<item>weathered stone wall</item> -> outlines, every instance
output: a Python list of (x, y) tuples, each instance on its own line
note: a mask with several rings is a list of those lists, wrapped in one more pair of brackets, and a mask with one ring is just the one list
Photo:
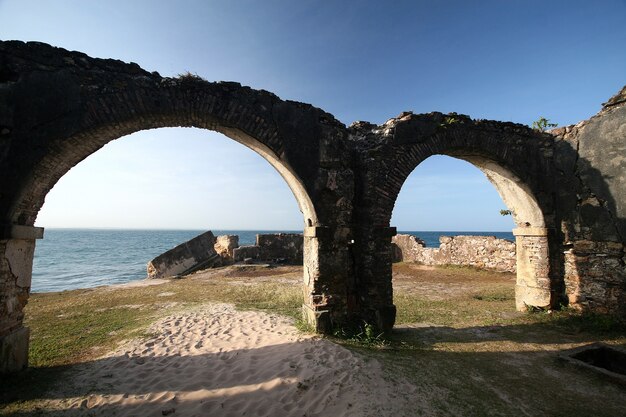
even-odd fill
[(215, 252), (216, 239), (210, 230), (167, 251), (150, 261), (147, 265), (147, 272), (148, 278), (159, 278), (170, 277), (188, 273), (194, 270), (211, 267), (215, 262), (221, 263), (221, 257)]
[(259, 246), (255, 245), (243, 245), (245, 246), (240, 246), (234, 249), (234, 262), (243, 262), (249, 260), (258, 261), (260, 258), (260, 250)]
[(567, 302), (572, 306), (581, 309), (616, 314), (626, 317), (626, 97), (626, 86), (621, 91), (609, 100), (598, 114), (590, 119), (571, 126), (555, 129), (551, 133), (556, 137), (557, 149), (571, 147), (577, 149), (575, 157), (565, 158), (562, 152), (558, 152), (555, 161), (558, 167), (560, 185), (558, 189), (559, 214), (562, 236), (562, 271)]
[(394, 249), (394, 262), (416, 262), (428, 265), (450, 265), (469, 266), (487, 269), (491, 269), (501, 272), (516, 272), (516, 256), (515, 243), (504, 239), (499, 239), (493, 236), (441, 236), (439, 248), (427, 248), (423, 241), (414, 236), (401, 234), (393, 237), (392, 242)]
[(241, 262), (248, 258), (253, 260), (270, 261), (279, 261), (294, 264), (302, 264), (303, 260), (304, 244), (303, 234), (278, 233), (276, 234), (256, 234), (256, 245), (243, 246), (234, 249), (234, 258), (235, 262)]
[(302, 264), (303, 260), (303, 234), (294, 234), (280, 233), (278, 234), (258, 234), (256, 238), (256, 244), (260, 249), (260, 258), (264, 260), (283, 260), (289, 263), (298, 264)]
[(0, 239), (0, 372), (20, 370), (28, 364), (29, 329), (22, 326), (24, 315), (23, 310), (27, 303), (31, 285), (32, 275), (32, 265), (35, 246), (35, 240), (43, 238), (43, 229), (34, 227), (12, 226), (3, 231), (7, 239)]
[[(5, 335), (20, 327), (24, 316), (23, 309), (28, 300), (28, 296), (30, 283), (22, 282), (14, 273), (11, 268), (10, 261), (11, 255), (5, 256), (0, 257), (3, 272), (0, 278), (0, 315), (3, 319), (0, 323), (0, 335)], [(15, 245), (16, 240), (0, 240), (0, 249), (3, 254), (14, 251), (6, 247)]]

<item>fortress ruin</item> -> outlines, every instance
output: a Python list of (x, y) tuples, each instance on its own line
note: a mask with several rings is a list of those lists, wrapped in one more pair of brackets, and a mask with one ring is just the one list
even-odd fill
[(166, 78), (137, 66), (110, 59), (99, 59), (36, 42), (0, 41), (0, 372), (18, 370), (27, 364), (29, 330), (23, 326), (24, 309), (29, 297), (35, 241), (43, 237), (43, 229), (33, 226), (48, 191), (75, 165), (111, 141), (137, 131), (163, 127), (193, 127), (216, 131), (252, 149), (274, 166), (292, 190), (303, 215), (304, 247), (303, 314), (318, 332), (330, 332), (334, 327), (364, 321), (384, 330), (392, 329), (395, 319), (391, 274), (393, 251), (391, 240), (397, 231), (389, 224), (395, 201), (406, 178), (424, 159), (439, 153), (468, 161), (484, 172), (514, 215), (517, 265), (516, 303), (520, 307), (552, 308), (564, 304), (587, 310), (626, 316), (625, 238), (626, 234), (626, 88), (606, 102), (597, 115), (581, 123), (544, 133), (515, 123), (471, 119), (468, 115), (433, 113), (423, 114), (403, 113), (379, 126), (359, 121), (347, 127), (322, 110), (307, 104), (282, 100), (271, 93), (248, 88), (232, 82), (208, 82), (195, 77)]

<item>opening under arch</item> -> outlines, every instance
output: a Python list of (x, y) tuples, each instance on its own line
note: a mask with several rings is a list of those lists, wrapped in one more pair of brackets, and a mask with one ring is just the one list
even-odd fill
[[(485, 227), (484, 218), (477, 229), (472, 219), (465, 218), (465, 224), (459, 227), (459, 222), (454, 222), (455, 227), (442, 227), (451, 215), (462, 217), (464, 213), (476, 211), (475, 202), (483, 210), (489, 212), (491, 219), (502, 227), (503, 220), (498, 213), (502, 207), (506, 206), (512, 215), (516, 226), (511, 235), (504, 237), (515, 238), (515, 244), (510, 244), (508, 251), (506, 243), (490, 242), (477, 243), (468, 238), (443, 238), (441, 249), (420, 249), (414, 240), (401, 240), (397, 237), (395, 251), (400, 253), (400, 257), (406, 252), (417, 261), (424, 263), (441, 264), (449, 263), (516, 271), (515, 302), (517, 309), (524, 310), (530, 307), (550, 308), (553, 301), (549, 274), (550, 270), (547, 231), (543, 214), (537, 201), (530, 190), (516, 175), (499, 164), (483, 156), (453, 152), (448, 154), (451, 158), (439, 155), (430, 157), (417, 167), (414, 172), (419, 171), (422, 164), (427, 167), (432, 164), (428, 160), (445, 161), (437, 169), (429, 170), (432, 179), (441, 183), (433, 186), (439, 191), (455, 180), (450, 174), (450, 170), (458, 169), (463, 174), (468, 174), (468, 165), (458, 161), (453, 164), (454, 158), (463, 160), (474, 166), (469, 171), (478, 169), (487, 177), (493, 188), (483, 178), (481, 185), (465, 176), (459, 179), (465, 188), (460, 192), (465, 198), (457, 198), (453, 211), (438, 208), (430, 209), (439, 215), (439, 227), (422, 225), (408, 229), (401, 223), (397, 223), (397, 206), (406, 204), (402, 193), (398, 196), (392, 217), (399, 230), (430, 230), (496, 232), (498, 227)], [(427, 195), (420, 194), (408, 205), (422, 207), (430, 203)], [(480, 200), (485, 196), (485, 188), (490, 188), (489, 205)], [(410, 186), (414, 182), (408, 177), (403, 187)], [(418, 182), (429, 183), (429, 178), (418, 178)], [(498, 204), (494, 189), (502, 202)], [(477, 171), (471, 178), (476, 180)], [(401, 246), (409, 246), (399, 249), (397, 243)], [(461, 233), (470, 235), (476, 233)], [(478, 233), (483, 235), (492, 233)]]
[[(46, 201), (39, 214), (36, 225), (46, 227), (46, 237), (37, 244), (34, 269), (33, 292), (52, 291), (87, 284), (80, 279), (81, 274), (92, 274), (94, 279), (107, 274), (107, 270), (118, 270), (112, 282), (145, 278), (145, 264), (156, 256), (208, 230), (217, 235), (230, 234), (239, 236), (239, 245), (255, 245), (254, 233), (239, 231), (276, 231), (301, 233), (303, 221), (297, 205), (284, 181), (259, 155), (244, 148), (220, 134), (199, 129), (163, 128), (138, 132), (111, 142), (81, 162), (64, 175), (46, 197)], [(94, 229), (118, 229), (171, 230), (159, 234), (161, 242), (152, 242), (149, 233), (143, 237), (147, 240), (133, 239), (136, 259), (122, 247), (113, 246), (108, 248), (92, 233), (95, 242), (83, 241), (84, 245), (98, 251), (107, 259), (107, 251), (117, 252), (121, 265), (108, 267), (99, 259), (81, 257), (80, 241), (76, 243), (79, 252), (53, 267), (56, 276), (77, 277), (75, 285), (50, 279), (42, 286), (42, 256), (54, 255), (56, 244), (67, 246), (70, 242), (59, 241), (72, 235), (53, 228)], [(104, 281), (96, 281), (88, 285), (101, 285)], [(123, 272), (124, 265), (131, 270)]]

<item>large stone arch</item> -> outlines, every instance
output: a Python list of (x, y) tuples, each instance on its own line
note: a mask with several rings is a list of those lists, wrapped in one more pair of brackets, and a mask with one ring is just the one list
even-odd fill
[[(359, 220), (359, 227), (355, 232), (361, 264), (356, 265), (359, 293), (364, 313), (384, 327), (392, 323), (395, 312), (392, 301), (390, 237), (395, 233), (390, 221), (395, 202), (403, 184), (413, 170), (423, 161), (433, 155), (446, 155), (465, 160), (483, 171), (513, 212), (517, 227), (514, 231), (517, 243), (518, 275), (516, 290), (516, 305), (520, 310), (529, 306), (545, 308), (556, 306), (563, 299), (563, 280), (559, 265), (560, 240), (555, 226), (554, 189), (554, 172), (550, 156), (553, 151), (553, 139), (550, 135), (516, 124), (473, 120), (464, 115), (434, 113), (422, 115), (406, 113), (379, 126), (363, 123), (352, 124), (352, 140), (361, 147), (366, 158), (360, 160), (361, 168), (356, 171), (364, 174), (359, 203), (355, 204), (355, 215)], [(425, 205), (429, 199), (424, 195)]]
[(0, 372), (22, 368), (27, 363), (28, 329), (23, 327), (23, 308), (28, 299), (35, 242), (44, 232), (32, 225), (48, 191), (65, 172), (106, 143), (135, 131), (160, 127), (185, 126), (218, 131), (259, 153), (282, 174), (293, 192), (304, 215), (305, 255), (303, 313), (319, 332), (328, 332), (334, 327), (366, 322), (388, 331), (396, 321), (391, 282), (391, 237), (396, 231), (389, 223), (395, 201), (405, 179), (420, 162), (432, 155), (442, 154), (464, 159), (483, 170), (515, 214), (519, 264), (526, 262), (528, 279), (518, 280), (517, 296), (518, 306), (554, 307), (561, 300), (581, 309), (626, 316), (626, 148), (626, 88), (608, 101), (600, 113), (588, 121), (545, 133), (518, 124), (470, 119), (464, 115), (434, 113), (418, 115), (407, 112), (379, 126), (360, 121), (347, 128), (329, 114), (310, 105), (283, 100), (270, 93), (231, 83), (210, 83), (190, 74), (168, 79), (141, 69), (138, 65), (93, 58), (40, 43), (0, 42)]
[(0, 316), (1, 361), (5, 369), (18, 368), (25, 362), (29, 330), (22, 326), (23, 310), (29, 294), (35, 239), (42, 237), (43, 230), (32, 227), (46, 195), (58, 180), (75, 165), (110, 141), (140, 130), (164, 127), (193, 127), (217, 131), (257, 152), (279, 171), (292, 191), (303, 213), (305, 248), (303, 309), (307, 318), (321, 332), (343, 322), (346, 316), (345, 287), (350, 270), (347, 252), (353, 185), (349, 154), (343, 142), (345, 128), (330, 115), (310, 105), (282, 100), (270, 93), (256, 90), (233, 83), (211, 83), (189, 74), (172, 79), (142, 70), (137, 65), (111, 60), (102, 60), (37, 43), (0, 42), (0, 106), (2, 106), (0, 163), (0, 221), (2, 225), (0, 274), (2, 278)]

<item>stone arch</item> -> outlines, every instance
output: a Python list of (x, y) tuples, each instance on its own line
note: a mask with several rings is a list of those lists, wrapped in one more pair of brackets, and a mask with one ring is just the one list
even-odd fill
[[(169, 97), (180, 94), (176, 87), (186, 88), (184, 83), (172, 81), (170, 89), (158, 92), (170, 103), (158, 101), (159, 105), (169, 107), (158, 112), (143, 108), (142, 103), (147, 101), (147, 97), (115, 94), (107, 95), (104, 99), (100, 97), (83, 104), (89, 111), (80, 122), (80, 130), (68, 137), (49, 137), (44, 145), (47, 149), (38, 161), (34, 162), (25, 176), (7, 213), (8, 220), (11, 224), (32, 225), (47, 193), (62, 176), (78, 163), (111, 141), (142, 130), (169, 127), (191, 127), (216, 131), (256, 152), (272, 165), (282, 176), (293, 193), (304, 216), (304, 223), (312, 226), (319, 223), (315, 208), (305, 184), (286, 158), (279, 156), (285, 147), (278, 138), (277, 129), (266, 122), (255, 108), (236, 103), (240, 101), (246, 103), (239, 97), (228, 97), (216, 104), (220, 98), (201, 89), (191, 102), (201, 102), (200, 106), (216, 107), (213, 113), (198, 114), (188, 105), (177, 106)], [(221, 87), (225, 90), (247, 89), (233, 84)], [(211, 83), (194, 80), (200, 86), (211, 86)], [(237, 107), (238, 113), (230, 112)]]
[[(53, 151), (47, 154), (37, 166), (32, 170), (29, 178), (27, 178), (14, 204), (10, 209), (10, 221), (14, 224), (32, 225), (44, 201), (45, 196), (62, 176), (88, 156), (98, 151), (101, 147), (114, 140), (122, 139), (126, 136), (144, 129), (146, 121), (144, 117), (141, 121), (133, 120), (123, 130), (122, 136), (118, 137), (107, 128), (97, 129), (70, 138)], [(303, 226), (319, 224), (315, 207), (304, 184), (293, 169), (274, 154), (267, 146), (248, 134), (234, 129), (229, 129), (225, 131), (216, 130), (230, 139), (242, 144), (259, 155), (275, 168), (287, 184), (294, 196), (303, 215)], [(182, 127), (176, 121), (165, 124), (148, 123), (148, 129), (152, 129), (172, 127)], [(200, 126), (192, 125), (184, 127), (202, 128)], [(79, 142), (81, 154), (77, 150)]]
[[(360, 239), (370, 244), (358, 246), (365, 261), (359, 268), (358, 277), (369, 293), (373, 292), (379, 297), (367, 299), (360, 293), (364, 309), (383, 327), (389, 327), (395, 313), (392, 303), (390, 237), (396, 233), (390, 222), (395, 202), (402, 186), (409, 175), (421, 162), (433, 155), (446, 155), (467, 161), (482, 171), (498, 191), (503, 200), (515, 214), (518, 275), (516, 290), (516, 304), (519, 310), (528, 306), (550, 308), (562, 298), (563, 284), (558, 269), (556, 256), (559, 247), (555, 230), (552, 186), (546, 179), (552, 178), (550, 161), (546, 156), (553, 150), (551, 137), (524, 126), (507, 123), (475, 121), (466, 116), (435, 113), (420, 115), (406, 113), (379, 126), (361, 123), (351, 126), (353, 137), (369, 149), (368, 156), (376, 155), (368, 161), (368, 173), (364, 179), (368, 185), (363, 188), (362, 205), (357, 205), (357, 215), (373, 226), (360, 229)], [(386, 313), (388, 319), (380, 320)], [(368, 264), (368, 259), (377, 260)]]
[(190, 74), (168, 79), (142, 69), (136, 64), (95, 58), (36, 42), (0, 41), (0, 373), (25, 366), (29, 331), (22, 324), (24, 306), (28, 298), (35, 240), (44, 232), (32, 226), (49, 188), (71, 167), (109, 141), (139, 130), (169, 126), (190, 126), (217, 131), (255, 150), (279, 170), (290, 186), (306, 216), (303, 312), (319, 332), (352, 323), (375, 323), (383, 330), (390, 330), (396, 320), (391, 283), (391, 238), (396, 230), (389, 223), (395, 200), (406, 177), (420, 162), (431, 155), (440, 154), (466, 159), (483, 170), (516, 212), (518, 242), (531, 260), (531, 281), (518, 283), (520, 300), (535, 306), (554, 305), (566, 292), (570, 303), (595, 311), (624, 313), (626, 286), (624, 263), (626, 224), (623, 153), (626, 88), (608, 101), (597, 117), (547, 134), (516, 124), (471, 119), (465, 115), (433, 113), (417, 115), (407, 112), (379, 126), (359, 121), (348, 128), (323, 111), (307, 104), (281, 100), (273, 94), (232, 83), (210, 83)]
[(156, 73), (148, 73), (135, 65), (112, 60), (102, 60), (38, 43), (0, 42), (0, 62), (4, 72), (15, 75), (4, 82), (0, 106), (9, 110), (0, 121), (3, 138), (0, 148), (0, 187), (2, 194), (0, 201), (0, 277), (4, 283), (0, 297), (7, 302), (0, 303), (0, 371), (22, 367), (27, 361), (28, 330), (22, 326), (23, 308), (28, 299), (35, 239), (42, 237), (43, 231), (32, 226), (48, 192), (63, 175), (79, 162), (111, 141), (137, 131), (163, 127), (192, 127), (217, 131), (255, 151), (277, 169), (292, 191), (303, 213), (305, 242), (303, 309), (305, 316), (318, 331), (325, 331), (345, 317), (345, 283), (350, 272), (347, 256), (348, 228), (351, 217), (353, 186), (349, 153), (343, 142), (345, 127), (328, 114), (310, 105), (282, 100), (269, 92), (254, 90), (236, 83), (211, 83), (189, 74), (174, 78), (164, 78)]

